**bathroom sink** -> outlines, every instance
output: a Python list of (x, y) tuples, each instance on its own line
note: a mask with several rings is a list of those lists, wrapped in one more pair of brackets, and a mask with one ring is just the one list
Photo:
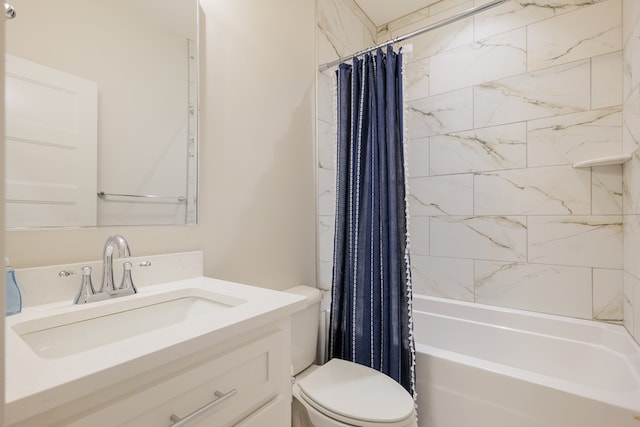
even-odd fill
[(41, 358), (58, 358), (72, 355), (99, 347), (108, 345), (147, 333), (189, 322), (204, 322), (215, 318), (223, 312), (244, 302), (243, 300), (196, 289), (183, 289), (163, 294), (128, 298), (92, 304), (81, 309), (68, 311), (21, 322), (13, 325), (13, 331)]

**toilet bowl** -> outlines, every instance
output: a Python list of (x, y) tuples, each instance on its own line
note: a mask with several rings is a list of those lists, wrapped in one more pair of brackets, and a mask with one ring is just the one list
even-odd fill
[(368, 367), (340, 359), (332, 359), (323, 365), (313, 365), (316, 355), (319, 323), (321, 293), (316, 289), (304, 286), (298, 286), (284, 291), (304, 296), (307, 300), (307, 308), (295, 314), (292, 320), (292, 361), (294, 376), (292, 387), (292, 427), (416, 427), (415, 404), (411, 395), (398, 383), (386, 375)]

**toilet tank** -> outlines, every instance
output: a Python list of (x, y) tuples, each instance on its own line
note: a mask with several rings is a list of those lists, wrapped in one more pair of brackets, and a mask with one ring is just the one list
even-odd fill
[(320, 305), (322, 294), (319, 290), (308, 286), (297, 286), (283, 291), (289, 293), (306, 297), (307, 304), (305, 308), (293, 314), (291, 322), (292, 348), (292, 363), (295, 376), (315, 362), (318, 342), (318, 336), (320, 321)]

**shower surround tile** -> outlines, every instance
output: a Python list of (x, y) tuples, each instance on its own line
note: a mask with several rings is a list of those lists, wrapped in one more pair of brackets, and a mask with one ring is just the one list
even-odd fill
[(407, 144), (407, 150), (408, 152), (406, 161), (408, 165), (408, 177), (424, 177), (429, 176), (429, 138), (420, 138), (418, 139), (410, 140)]
[(318, 213), (320, 215), (335, 215), (335, 201), (336, 193), (335, 172), (327, 169), (318, 169)]
[(318, 257), (319, 261), (318, 278), (318, 284), (321, 289), (330, 289), (332, 284), (333, 252), (333, 243), (335, 227), (334, 222), (334, 217), (330, 216), (318, 216)]
[(409, 63), (405, 63), (405, 71), (404, 78), (406, 101), (410, 101), (427, 97), (430, 95), (429, 86), (430, 88), (430, 58), (423, 58)]
[(412, 257), (412, 270), (413, 290), (417, 294), (448, 298), (465, 301), (474, 302), (474, 261), (456, 258), (447, 258), (417, 255)]
[(623, 142), (622, 153), (632, 153), (640, 147), (640, 84), (631, 92), (625, 101), (623, 108)]
[[(475, 16), (476, 28), (475, 33), (477, 39), (482, 39), (495, 34), (499, 34), (512, 29), (522, 27), (582, 8), (600, 3), (606, 0), (512, 0), (502, 5), (489, 10)], [(476, 0), (476, 5), (485, 4), (486, 0)]]
[(585, 111), (590, 109), (590, 89), (591, 85), (590, 76), (591, 65), (589, 60), (583, 60), (568, 64), (557, 66), (518, 76), (479, 85), (474, 87), (474, 95), (475, 127), (483, 127)]
[(624, 282), (623, 270), (615, 270), (593, 269), (593, 318), (598, 320), (617, 321), (623, 320)]
[(633, 335), (636, 341), (640, 344), (640, 313), (639, 309), (640, 305), (640, 280), (634, 280), (633, 284), (634, 288), (634, 298), (633, 305), (634, 309), (633, 322)]
[(411, 255), (417, 255), (426, 256), (430, 255), (430, 217), (426, 216), (414, 216), (410, 218), (409, 225)]
[[(431, 58), (430, 67), (430, 94), (442, 93), (526, 72), (526, 31), (524, 27), (516, 30), (477, 42), (444, 52)], [(497, 62), (501, 65), (496, 67)], [(472, 69), (472, 74), (468, 71)]]
[(527, 126), (527, 158), (529, 167), (573, 164), (579, 161), (622, 153), (622, 136), (621, 132), (622, 118), (622, 108), (618, 106), (600, 110), (593, 110), (528, 121)]
[(640, 3), (636, 0), (623, 0), (622, 4), (623, 10), (622, 21), (623, 19), (623, 40), (627, 40), (631, 37), (631, 33), (633, 29), (637, 19), (640, 14)]
[(467, 88), (461, 90), (415, 100), (408, 103), (409, 123), (409, 138), (411, 139), (454, 132), (473, 128), (473, 93), (472, 88)]
[(608, 0), (592, 6), (531, 25), (527, 26), (527, 62), (529, 71), (550, 67), (621, 50), (621, 0)]
[(528, 261), (532, 263), (591, 267), (610, 269), (621, 269), (623, 265), (623, 239), (622, 216), (618, 215), (598, 216), (564, 216), (556, 217), (552, 216), (528, 217)]
[(473, 7), (474, 0), (440, 0), (430, 6), (419, 9), (415, 12), (397, 19), (384, 25), (379, 33), (379, 40), (387, 40), (392, 37), (396, 37), (425, 27), (465, 11)]
[(317, 15), (318, 31), (329, 43), (332, 47), (336, 57), (343, 57), (354, 53), (368, 46), (364, 36), (364, 25), (362, 21), (353, 11), (353, 10), (347, 3), (353, 0), (318, 0)]
[(409, 178), (409, 210), (411, 216), (461, 215), (473, 215), (473, 175), (469, 174), (461, 174), (459, 175), (438, 176), (417, 178)]
[(430, 252), (432, 256), (438, 256), (489, 260), (502, 261), (526, 261), (527, 255), (527, 232), (526, 217), (472, 217), (443, 216), (431, 218), (430, 227)]
[(589, 170), (575, 169), (570, 166), (557, 166), (551, 167), (477, 173), (474, 182), (474, 198), (475, 202), (474, 213), (478, 215), (580, 215), (589, 214), (591, 210), (591, 174)]
[[(450, 24), (446, 31), (432, 31), (408, 40), (405, 44), (413, 44), (413, 60), (429, 57), (433, 56), (444, 51), (468, 44), (473, 42), (473, 19), (470, 18)], [(403, 29), (403, 31), (393, 32), (392, 37), (383, 37), (384, 41), (411, 31), (410, 29)], [(436, 22), (445, 18), (444, 14), (436, 18), (423, 21), (425, 24), (430, 21)], [(418, 25), (421, 29), (424, 25)]]
[(638, 189), (640, 186), (640, 152), (635, 152), (632, 157), (623, 167), (623, 214), (636, 214), (640, 213), (640, 195)]
[(640, 259), (640, 215), (634, 215), (625, 215), (624, 218), (623, 230), (624, 236), (624, 271), (640, 279), (640, 262), (637, 261)]
[(526, 167), (527, 150), (526, 123), (517, 123), (431, 137), (430, 142), (430, 174), (437, 175), (484, 171), (490, 171)]
[(475, 302), (554, 314), (564, 315), (588, 319), (592, 319), (592, 273), (590, 268), (520, 263), (506, 263), (475, 261)]
[(629, 38), (625, 39), (624, 48), (624, 68), (623, 91), (624, 94), (629, 94), (640, 82), (640, 26), (636, 23), (631, 31)]
[(592, 95), (591, 108), (594, 109), (615, 106), (621, 106), (623, 103), (623, 79), (617, 78), (612, 78), (612, 76), (623, 76), (623, 67), (622, 52), (618, 51), (613, 53), (592, 58)]
[(328, 74), (322, 73), (318, 73), (318, 119), (330, 124), (334, 124), (334, 77), (333, 72), (328, 72)]
[(592, 215), (618, 215), (622, 214), (623, 202), (623, 196), (622, 165), (599, 166), (592, 168)]
[(639, 280), (634, 277), (625, 271), (624, 274), (624, 280), (623, 307), (623, 315), (624, 325), (631, 334), (634, 335), (634, 320), (635, 316), (634, 309), (634, 291), (635, 283)]
[(334, 171), (335, 169), (336, 153), (335, 149), (336, 139), (336, 129), (332, 124), (319, 120), (318, 123), (318, 168)]

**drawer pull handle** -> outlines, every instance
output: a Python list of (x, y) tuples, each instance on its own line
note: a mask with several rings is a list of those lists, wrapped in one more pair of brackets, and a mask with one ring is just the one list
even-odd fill
[(233, 389), (227, 393), (223, 393), (219, 391), (216, 391), (215, 394), (216, 399), (209, 403), (196, 410), (183, 418), (181, 418), (174, 414), (170, 415), (170, 420), (175, 423), (170, 426), (173, 427), (180, 427), (185, 426), (193, 420), (198, 417), (208, 412), (216, 407), (220, 404), (236, 395), (237, 391), (236, 389)]

